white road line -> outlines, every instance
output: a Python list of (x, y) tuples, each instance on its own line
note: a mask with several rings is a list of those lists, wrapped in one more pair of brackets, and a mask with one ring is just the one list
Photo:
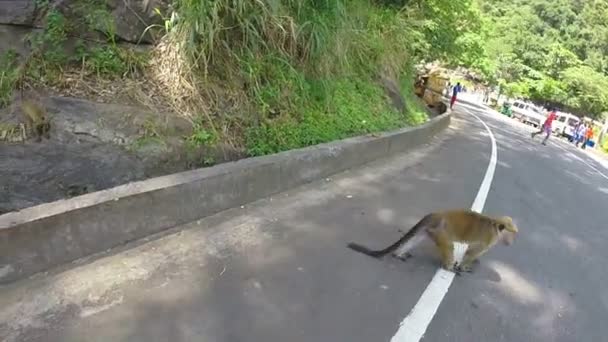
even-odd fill
[(479, 189), (476, 197), (472, 205), (471, 210), (481, 213), (483, 210), (490, 188), (494, 175), (496, 167), (497, 161), (497, 147), (495, 138), (491, 130), (485, 122), (480, 118), (476, 115), (467, 110), (468, 114), (476, 118), (486, 129), (488, 133), (491, 140), (491, 152), (490, 161), (483, 180)]
[[(402, 321), (395, 335), (391, 338), (390, 342), (417, 342), (421, 340), (438, 309), (450, 286), (456, 274), (439, 268), (412, 310)], [(475, 199), (471, 207), (471, 210), (482, 213), (493, 178), (497, 162), (497, 148), (495, 138), (492, 132), (485, 122), (476, 115), (467, 110), (466, 112), (476, 118), (486, 128), (491, 140), (491, 152), (490, 161), (484, 177)], [(458, 244), (455, 248), (455, 260), (460, 261), (468, 246), (465, 244)]]

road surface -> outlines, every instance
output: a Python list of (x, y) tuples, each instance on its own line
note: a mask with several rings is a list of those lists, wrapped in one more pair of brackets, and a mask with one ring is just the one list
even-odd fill
[[(608, 169), (569, 145), (552, 139), (546, 147), (531, 139), (527, 128), (475, 105), (457, 104), (452, 124), (445, 134), (413, 152), (377, 162), (318, 182), (192, 223), (158, 237), (67, 268), (53, 274), (43, 275), (0, 289), (0, 341), (186, 341), (227, 342), (249, 341), (408, 342), (399, 325), (418, 303), (430, 320), (418, 319), (415, 324), (425, 332), (421, 341), (540, 341), (603, 341), (608, 334), (608, 273), (605, 268), (608, 261)], [(406, 263), (390, 258), (378, 261), (345, 248), (351, 240), (375, 247), (390, 243), (429, 211), (448, 208), (470, 208), (488, 170), (492, 150), (491, 137), (484, 125), (470, 114), (476, 114), (492, 131), (497, 147), (496, 167), (483, 203), (483, 213), (513, 216), (522, 232), (511, 247), (498, 246), (483, 257), (473, 273), (454, 278), (445, 296), (436, 296), (436, 313), (421, 299), (438, 269), (437, 259), (430, 245), (420, 246)]]

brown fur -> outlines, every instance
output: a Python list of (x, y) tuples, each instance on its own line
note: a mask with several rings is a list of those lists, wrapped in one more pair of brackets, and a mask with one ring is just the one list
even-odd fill
[[(434, 242), (440, 253), (443, 268), (454, 271), (470, 271), (472, 263), (485, 253), (499, 241), (507, 245), (511, 244), (519, 230), (510, 217), (506, 216), (500, 217), (491, 217), (468, 210), (451, 210), (428, 214), (396, 242), (385, 249), (375, 251), (354, 243), (349, 244), (348, 247), (359, 252), (378, 258), (392, 252), (394, 256), (404, 259), (410, 256), (409, 250), (424, 239), (428, 237)], [(454, 242), (467, 243), (469, 247), (461, 263), (457, 266), (454, 262), (453, 252)], [(426, 235), (420, 235), (423, 231)]]
[(24, 115), (26, 122), (26, 128), (31, 131), (36, 137), (36, 141), (40, 142), (43, 135), (46, 139), (50, 139), (50, 122), (46, 112), (40, 105), (31, 101), (24, 100), (22, 103), (22, 111)]

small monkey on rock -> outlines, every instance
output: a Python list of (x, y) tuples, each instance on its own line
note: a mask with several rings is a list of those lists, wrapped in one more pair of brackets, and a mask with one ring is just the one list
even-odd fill
[[(405, 260), (411, 256), (409, 251), (424, 240), (430, 238), (439, 251), (443, 268), (457, 273), (464, 272), (471, 272), (472, 263), (485, 253), (498, 242), (502, 241), (505, 245), (510, 245), (514, 240), (519, 230), (510, 216), (496, 217), (491, 217), (469, 210), (450, 210), (428, 214), (424, 217), (397, 241), (383, 250), (371, 250), (361, 245), (351, 243), (347, 246), (354, 250), (376, 258), (380, 258), (392, 252), (395, 257)], [(468, 243), (469, 247), (460, 264), (455, 264), (453, 254), (454, 242)]]
[(43, 107), (36, 103), (25, 99), (22, 103), (22, 112), (26, 121), (26, 128), (31, 131), (36, 137), (36, 141), (40, 142), (43, 136), (47, 139), (51, 138), (49, 133), (50, 129), (50, 122), (46, 112)]

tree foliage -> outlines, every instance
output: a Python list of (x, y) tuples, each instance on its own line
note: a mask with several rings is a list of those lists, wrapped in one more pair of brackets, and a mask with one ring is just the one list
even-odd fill
[[(479, 7), (486, 32), (483, 46), (484, 52), (478, 54), (477, 66), (485, 65), (488, 80), (502, 85), (504, 90), (510, 95), (525, 97), (540, 102), (556, 104), (586, 115), (597, 116), (608, 109), (608, 5), (608, 1), (551, 0), (480, 0), (476, 3)], [(475, 68), (476, 64), (465, 61)]]
[[(178, 19), (166, 36), (170, 47), (178, 47), (175, 54), (162, 55), (167, 59), (163, 64), (176, 70), (163, 72), (177, 76), (164, 84), (183, 113), (193, 116), (203, 116), (200, 127), (205, 130), (195, 141), (207, 141), (207, 130), (220, 136), (243, 132), (229, 143), (237, 146), (244, 145), (250, 154), (259, 155), (364, 133), (395, 128), (423, 121), (426, 115), (421, 104), (412, 98), (405, 98), (406, 108), (392, 108), (387, 100), (383, 86), (378, 80), (390, 80), (405, 97), (412, 96), (413, 66), (422, 60), (431, 61), (440, 60), (471, 65), (486, 57), (480, 37), (476, 32), (482, 32), (481, 13), (472, 0), (290, 0), (173, 0)], [(198, 114), (202, 106), (208, 106), (202, 115)], [(178, 55), (180, 63), (173, 62), (172, 57)]]

